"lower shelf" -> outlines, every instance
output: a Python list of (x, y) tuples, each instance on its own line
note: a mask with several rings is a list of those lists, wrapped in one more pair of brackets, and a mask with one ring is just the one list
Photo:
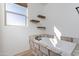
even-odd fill
[(39, 26), (36, 28), (41, 29), (46, 29), (46, 27)]

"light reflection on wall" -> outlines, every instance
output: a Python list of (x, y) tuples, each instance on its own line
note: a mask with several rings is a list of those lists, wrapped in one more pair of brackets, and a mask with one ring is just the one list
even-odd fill
[(61, 33), (55, 25), (54, 27), (54, 33), (58, 40), (61, 40)]
[(61, 39), (61, 35), (63, 35), (61, 33), (55, 25), (54, 28), (54, 38), (53, 39), (51, 38), (49, 39), (51, 43), (52, 43), (55, 48), (57, 44)]

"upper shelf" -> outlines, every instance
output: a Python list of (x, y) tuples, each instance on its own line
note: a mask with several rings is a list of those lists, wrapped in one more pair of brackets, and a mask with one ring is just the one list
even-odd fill
[(44, 19), (46, 18), (46, 17), (42, 15), (38, 15), (37, 17)]
[(30, 20), (31, 22), (35, 23), (39, 23), (41, 21), (37, 20), (32, 20), (34, 19)]

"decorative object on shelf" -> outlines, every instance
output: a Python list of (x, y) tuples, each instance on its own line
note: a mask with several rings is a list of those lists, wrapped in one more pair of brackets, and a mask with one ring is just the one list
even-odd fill
[(76, 7), (76, 9), (79, 15), (79, 7)]
[(46, 18), (46, 17), (42, 15), (38, 15), (37, 17), (44, 19)]
[(32, 20), (34, 19), (30, 20), (31, 22), (35, 23), (39, 23), (41, 21), (37, 20)]
[(45, 29), (47, 28), (43, 26), (39, 26), (37, 28), (41, 29)]

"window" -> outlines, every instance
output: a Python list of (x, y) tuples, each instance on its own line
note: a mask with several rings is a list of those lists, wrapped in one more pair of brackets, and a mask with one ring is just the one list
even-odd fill
[(27, 8), (19, 5), (18, 4), (14, 4), (10, 3), (12, 4), (8, 3), (6, 5), (6, 25), (13, 25), (22, 26), (26, 26), (24, 25), (28, 22), (26, 22), (27, 18)]

